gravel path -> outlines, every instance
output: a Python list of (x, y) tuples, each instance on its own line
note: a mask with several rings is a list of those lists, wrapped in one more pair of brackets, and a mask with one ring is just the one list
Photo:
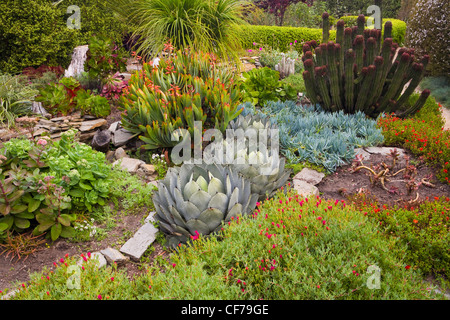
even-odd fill
[(444, 130), (450, 130), (450, 109), (443, 107), (442, 110), (442, 115), (445, 121), (444, 128)]

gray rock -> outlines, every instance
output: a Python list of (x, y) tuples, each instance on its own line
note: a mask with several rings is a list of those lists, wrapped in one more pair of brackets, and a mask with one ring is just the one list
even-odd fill
[(81, 127), (78, 129), (82, 132), (84, 132), (93, 130), (97, 128), (101, 128), (107, 125), (107, 123), (106, 119), (97, 119), (95, 120), (85, 121), (81, 122)]
[(155, 218), (154, 217), (156, 213), (156, 211), (152, 211), (152, 213), (151, 211), (145, 220), (144, 223), (148, 223), (157, 222)]
[(142, 256), (149, 246), (155, 241), (158, 230), (150, 223), (145, 223), (135, 234), (135, 235), (130, 239), (121, 247), (120, 252), (131, 257), (132, 260), (138, 261)]
[[(104, 256), (99, 252), (93, 252), (92, 254), (91, 252), (91, 257), (88, 259), (93, 259), (97, 260), (96, 262), (99, 269), (107, 265), (107, 262)], [(82, 265), (84, 262), (85, 261), (81, 258), (77, 263), (77, 265), (82, 266)]]
[(361, 155), (363, 160), (365, 160), (369, 159), (371, 154), (375, 154), (388, 155), (390, 154), (391, 150), (396, 149), (399, 154), (400, 157), (403, 157), (405, 154), (405, 150), (400, 148), (388, 147), (368, 147), (364, 148), (356, 148), (355, 151), (355, 156), (357, 155)]
[(111, 123), (111, 124), (108, 129), (110, 131), (113, 133), (120, 128), (120, 121), (118, 121)]
[(106, 152), (106, 160), (110, 162), (110, 163), (114, 162), (115, 158), (115, 152), (111, 150), (110, 150)]
[(313, 185), (306, 182), (302, 180), (293, 180), (294, 188), (298, 194), (304, 197), (307, 197), (314, 196), (312, 197), (319, 196), (319, 189)]
[(302, 170), (294, 176), (293, 180), (302, 180), (306, 182), (315, 186), (321, 182), (325, 175), (324, 173), (321, 173), (314, 170), (307, 168), (305, 168)]
[(141, 164), (145, 162), (144, 161), (137, 159), (125, 157), (125, 158), (120, 159), (115, 161), (113, 164), (114, 165), (120, 164), (121, 168), (124, 170), (126, 170), (131, 173), (136, 173), (136, 172)]
[(153, 185), (156, 189), (158, 188), (158, 184), (157, 181), (154, 180), (147, 183), (149, 186), (149, 184)]
[(119, 129), (114, 132), (113, 141), (114, 146), (118, 147), (121, 146), (125, 145), (128, 141), (134, 138), (134, 134), (125, 129), (121, 128), (122, 129)]
[(115, 264), (120, 265), (121, 265), (125, 263), (128, 259), (128, 258), (124, 256), (124, 255), (114, 248), (109, 247), (105, 249), (100, 251), (100, 252), (105, 258), (109, 264), (117, 263)]
[(125, 157), (129, 157), (128, 156), (124, 149), (120, 147), (121, 148), (116, 149), (116, 152), (115, 150), (114, 155), (115, 159), (121, 159)]

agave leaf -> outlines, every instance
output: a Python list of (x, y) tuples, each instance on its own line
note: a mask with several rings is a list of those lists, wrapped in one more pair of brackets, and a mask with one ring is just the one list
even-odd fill
[(198, 219), (205, 223), (208, 227), (210, 232), (216, 228), (218, 226), (219, 226), (224, 218), (224, 214), (220, 210), (213, 208), (209, 208), (207, 209), (201, 213)]
[(229, 199), (228, 207), (228, 211), (230, 211), (232, 207), (233, 207), (238, 203), (239, 195), (239, 189), (235, 187)]
[(243, 207), (241, 203), (236, 203), (228, 212), (224, 220), (227, 222), (231, 220), (231, 217), (236, 217), (240, 214), (243, 214), (242, 209)]
[(196, 181), (198, 185), (203, 191), (207, 192), (208, 190), (208, 183), (204, 177), (200, 175), (197, 179)]
[[(181, 239), (189, 239), (190, 235), (191, 235), (187, 229), (187, 227), (185, 228), (180, 227), (180, 226), (175, 225), (171, 226), (174, 228), (174, 234), (175, 234), (179, 237), (181, 241), (186, 241)], [(181, 235), (178, 235), (179, 234)]]
[(213, 196), (212, 196), (210, 202), (209, 200), (208, 207), (210, 208), (214, 208), (220, 210), (224, 215), (226, 211), (228, 203), (228, 197), (223, 193), (218, 193)]
[(182, 215), (186, 221), (198, 218), (201, 212), (196, 205), (189, 201), (184, 201), (179, 208), (179, 210)]
[(184, 198), (185, 200), (189, 200), (190, 199), (192, 195), (200, 190), (200, 187), (195, 181), (191, 180), (185, 186), (183, 192)]
[(197, 231), (201, 234), (206, 235), (210, 233), (210, 230), (207, 224), (200, 220), (196, 219), (194, 219), (187, 221), (186, 224), (188, 227), (191, 234), (194, 235), (195, 233), (195, 231)]
[(174, 206), (170, 206), (169, 209), (169, 210), (172, 215), (174, 219), (175, 224), (185, 228), (187, 228), (187, 227), (184, 220), (181, 216), (180, 214)]
[(210, 195), (206, 192), (202, 190), (200, 190), (196, 192), (189, 198), (189, 202), (193, 203), (200, 211), (201, 212), (205, 210), (211, 198), (211, 195)]
[(208, 193), (212, 196), (218, 193), (224, 193), (224, 187), (222, 181), (214, 177), (212, 177), (208, 186)]
[(174, 231), (174, 229), (168, 224), (162, 221), (159, 221), (159, 226), (162, 232), (166, 234), (172, 234)]
[(173, 218), (170, 213), (166, 208), (169, 208), (167, 207), (162, 206), (164, 205), (160, 205), (159, 207), (162, 213), (162, 214), (161, 218), (171, 224), (175, 223), (174, 222)]

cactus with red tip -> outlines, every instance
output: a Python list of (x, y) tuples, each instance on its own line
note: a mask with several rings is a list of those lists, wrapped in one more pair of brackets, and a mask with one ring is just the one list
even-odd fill
[(381, 30), (373, 29), (364, 29), (365, 19), (364, 14), (358, 17), (357, 26), (346, 29), (344, 21), (339, 20), (336, 26), (336, 42), (329, 41), (329, 15), (325, 12), (322, 16), (323, 22), (323, 42), (320, 44), (308, 42), (304, 45), (302, 58), (305, 68), (304, 77), (307, 97), (314, 103), (319, 103), (326, 111), (343, 110), (347, 113), (361, 111), (374, 118), (382, 112), (397, 111), (403, 117), (411, 114), (421, 108), (426, 99), (427, 95), (423, 95), (414, 106), (407, 108), (405, 104), (423, 77), (428, 60), (426, 56), (421, 62), (414, 62), (414, 50), (406, 48), (398, 48), (398, 44), (392, 42), (392, 22), (386, 21), (384, 35), (381, 35)]

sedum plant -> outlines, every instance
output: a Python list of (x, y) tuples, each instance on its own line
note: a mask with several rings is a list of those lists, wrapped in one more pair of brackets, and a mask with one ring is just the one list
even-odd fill
[(214, 164), (208, 165), (204, 164), (198, 165), (184, 164), (180, 167), (174, 167), (170, 168), (165, 178), (158, 181), (158, 190), (153, 197), (156, 213), (155, 217), (158, 221), (160, 229), (167, 236), (168, 246), (175, 247), (179, 244), (187, 242), (192, 237), (200, 235), (208, 235), (221, 229), (221, 224), (242, 215), (248, 214), (256, 207), (257, 195), (252, 193), (250, 182), (243, 178), (232, 168)]
[(323, 43), (308, 42), (303, 45), (303, 60), (305, 69), (303, 73), (306, 89), (306, 94), (313, 104), (319, 103), (325, 111), (337, 111), (342, 110), (348, 113), (363, 112), (367, 115), (375, 118), (381, 113), (395, 112), (401, 117), (406, 117), (418, 111), (423, 105), (429, 93), (423, 92), (422, 97), (415, 106), (407, 106), (406, 102), (417, 86), (422, 78), (429, 60), (429, 56), (425, 55), (418, 62), (414, 57), (414, 50), (406, 48), (398, 49), (398, 45), (392, 41), (392, 22), (386, 21), (383, 36), (380, 29), (364, 29), (365, 19), (364, 15), (360, 15), (357, 21), (358, 25), (352, 28), (346, 28), (343, 20), (338, 21), (336, 27), (336, 42), (328, 41), (328, 15), (325, 11), (323, 15)]
[(218, 68), (215, 64), (215, 56), (201, 52), (177, 51), (174, 55), (160, 61), (158, 67), (154, 67), (151, 63), (144, 63), (142, 70), (132, 75), (128, 88), (120, 101), (125, 112), (122, 116), (122, 127), (138, 135), (146, 143), (145, 148), (150, 149), (174, 147), (179, 141), (172, 141), (171, 137), (173, 132), (178, 129), (187, 129), (192, 136), (194, 132), (194, 121), (201, 121), (203, 128), (215, 128), (224, 132), (229, 122), (239, 115), (238, 105), (240, 97), (240, 92), (234, 77), (226, 68)]

